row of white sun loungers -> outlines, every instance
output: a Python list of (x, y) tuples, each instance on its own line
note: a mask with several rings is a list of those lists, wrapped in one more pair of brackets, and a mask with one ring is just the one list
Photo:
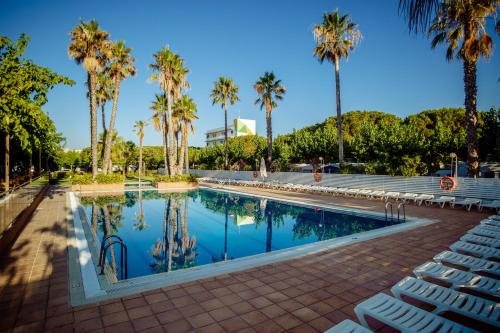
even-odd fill
[[(366, 318), (368, 317), (402, 332), (478, 332), (474, 329), (485, 329), (476, 324), (480, 322), (489, 325), (492, 331), (500, 331), (500, 267), (500, 226), (493, 224), (500, 223), (500, 215), (494, 215), (482, 221), (480, 225), (472, 229), (457, 242), (450, 246), (451, 251), (443, 251), (433, 258), (435, 262), (428, 262), (415, 268), (413, 272), (417, 278), (413, 277), (406, 277), (390, 289), (394, 297), (384, 293), (380, 293), (364, 301), (356, 306), (354, 310), (361, 325), (347, 319), (325, 332), (332, 333), (348, 332), (357, 333), (372, 332)], [(442, 314), (451, 312), (473, 320), (466, 326), (440, 316)], [(407, 298), (434, 306), (432, 313), (402, 301)], [(472, 231), (489, 226), (489, 236), (478, 236)], [(425, 281), (429, 278), (450, 286), (446, 287)], [(460, 268), (449, 267), (444, 264), (450, 264)]]
[(341, 187), (339, 188), (328, 186), (295, 184), (289, 183), (281, 183), (277, 181), (266, 181), (254, 180), (250, 181), (244, 180), (224, 179), (204, 177), (199, 179), (202, 181), (214, 183), (221, 185), (228, 185), (247, 186), (264, 188), (299, 192), (322, 193), (345, 196), (360, 197), (364, 197), (369, 199), (398, 200), (405, 202), (413, 201), (417, 205), (425, 204), (430, 205), (436, 204), (442, 208), (447, 204), (451, 207), (455, 207), (457, 205), (465, 207), (468, 212), (475, 206), (480, 210), (484, 207), (492, 208), (500, 210), (500, 200), (495, 200), (491, 202), (484, 202), (480, 199), (472, 198), (458, 198), (450, 196), (437, 196), (429, 194), (409, 193), (403, 193), (391, 191), (372, 190)]

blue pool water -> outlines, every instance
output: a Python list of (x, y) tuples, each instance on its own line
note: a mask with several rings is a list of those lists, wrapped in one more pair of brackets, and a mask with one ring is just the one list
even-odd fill
[[(84, 208), (91, 233), (100, 241), (105, 235), (116, 235), (122, 238), (128, 249), (128, 278), (148, 275), (248, 256), (339, 237), (384, 227), (397, 222), (375, 216), (363, 215), (305, 207), (277, 201), (206, 189), (200, 189), (184, 193), (162, 193), (155, 191), (127, 191), (110, 195), (81, 196), (80, 200)], [(124, 278), (120, 266), (120, 252), (117, 245), (112, 251), (108, 251), (107, 260), (119, 279)]]

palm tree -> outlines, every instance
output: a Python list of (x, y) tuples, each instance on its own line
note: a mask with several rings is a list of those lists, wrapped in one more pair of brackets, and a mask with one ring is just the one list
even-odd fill
[(137, 120), (139, 121), (136, 121), (134, 126), (135, 130), (135, 133), (138, 135), (139, 139), (139, 169), (138, 167), (139, 179), (142, 175), (142, 148), (144, 133), (144, 128), (148, 126), (148, 124), (141, 120)]
[(166, 171), (168, 168), (167, 139), (167, 122), (166, 118), (167, 108), (167, 99), (165, 95), (156, 94), (155, 99), (151, 104), (150, 109), (153, 110), (153, 114), (151, 118), (154, 127), (156, 131), (162, 132), (163, 145), (163, 149), (164, 167)]
[[(152, 74), (149, 80), (154, 80), (158, 82), (166, 97), (167, 103), (167, 107), (166, 132), (168, 136), (165, 143), (168, 157), (168, 172), (170, 176), (175, 176), (177, 167), (177, 162), (175, 158), (176, 154), (176, 148), (174, 145), (174, 123), (173, 125), (172, 107), (176, 99), (180, 97), (181, 92), (183, 88), (188, 88), (189, 84), (186, 79), (186, 76), (189, 71), (184, 65), (184, 60), (177, 54), (169, 50), (167, 46), (161, 50), (154, 54), (155, 62), (149, 66), (157, 73)], [(167, 163), (165, 167), (167, 170)]]
[[(443, 42), (447, 44), (446, 58), (449, 62), (455, 56), (463, 62), (465, 99), (465, 107), (467, 130), (467, 162), (470, 176), (477, 177), (479, 170), (479, 158), (477, 132), (478, 115), (477, 110), (477, 86), (476, 82), (477, 62), (481, 57), (488, 58), (493, 50), (493, 41), (486, 31), (486, 17), (495, 17), (497, 9), (500, 3), (498, 0), (448, 0), (441, 3), (438, 7), (436, 16), (429, 30), (429, 35), (434, 35), (432, 42), (432, 49)], [(500, 20), (496, 20), (497, 33), (500, 33)]]
[(313, 33), (317, 45), (314, 49), (313, 53), (322, 64), (325, 59), (334, 64), (335, 68), (336, 93), (337, 115), (337, 129), (339, 152), (339, 163), (344, 162), (342, 130), (340, 80), (339, 72), (340, 68), (339, 63), (342, 58), (348, 59), (349, 53), (353, 49), (360, 39), (361, 35), (356, 24), (351, 21), (348, 15), (340, 16), (338, 11), (323, 14), (323, 23), (314, 26)]
[(181, 135), (181, 145), (179, 161), (179, 164), (181, 171), (184, 166), (187, 172), (189, 172), (188, 149), (188, 134), (189, 128), (193, 134), (194, 132), (194, 127), (191, 123), (198, 118), (196, 114), (197, 107), (193, 100), (187, 95), (183, 95), (176, 103), (174, 106), (174, 114), (175, 118), (179, 121), (180, 125)]
[(228, 133), (227, 124), (227, 105), (228, 101), (232, 106), (239, 100), (238, 93), (238, 86), (234, 83), (232, 79), (227, 77), (221, 76), (218, 81), (214, 82), (214, 86), (211, 92), (212, 105), (219, 103), (224, 112), (224, 169), (227, 170), (228, 168), (228, 138), (227, 131)]
[[(97, 77), (96, 93), (97, 105), (101, 107), (102, 125), (103, 129), (104, 143), (106, 142), (107, 128), (106, 124), (105, 105), (109, 100), (111, 100), (114, 93), (113, 85), (110, 78), (109, 73), (105, 72), (100, 72)], [(101, 154), (101, 160), (104, 156), (104, 148)]]
[(104, 67), (109, 55), (110, 45), (110, 41), (108, 40), (109, 34), (100, 28), (96, 20), (88, 22), (80, 21), (78, 25), (70, 32), (71, 42), (68, 48), (68, 53), (70, 57), (74, 58), (77, 64), (82, 64), (87, 72), (87, 82), (89, 90), (91, 134), (91, 144), (92, 174), (93, 178), (95, 178), (97, 171), (97, 107), (96, 88), (98, 72)]
[(270, 169), (272, 164), (272, 120), (271, 116), (272, 112), (277, 106), (276, 100), (282, 100), (286, 91), (285, 87), (281, 84), (281, 80), (277, 80), (273, 72), (265, 72), (254, 85), (254, 89), (258, 92), (259, 98), (255, 102), (255, 104), (260, 104), (260, 109), (266, 108), (267, 141), (267, 168)]
[(440, 0), (399, 0), (399, 10), (404, 16), (408, 22), (408, 27), (410, 31), (418, 32), (419, 31), (426, 31), (432, 20), (434, 14), (438, 6)]
[[(113, 83), (114, 89), (112, 110), (110, 120), (109, 129), (108, 127), (109, 132), (113, 132), (115, 123), (119, 96), (120, 92), (120, 85), (122, 80), (130, 76), (134, 76), (136, 73), (136, 69), (134, 63), (135, 59), (130, 55), (131, 49), (126, 46), (124, 41), (118, 41), (113, 44), (111, 55), (112, 55), (110, 63), (107, 70)], [(112, 163), (111, 156), (112, 136), (106, 136), (104, 159), (104, 172), (107, 173), (111, 172)]]

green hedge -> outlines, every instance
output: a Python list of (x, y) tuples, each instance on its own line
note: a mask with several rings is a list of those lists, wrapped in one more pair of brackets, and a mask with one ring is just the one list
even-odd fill
[(197, 180), (198, 176), (193, 174), (183, 174), (173, 177), (172, 177), (165, 175), (156, 175), (154, 178), (154, 182), (182, 182), (180, 181), (189, 182), (197, 182)]
[(125, 179), (123, 175), (119, 174), (107, 174), (109, 175), (102, 174), (98, 174), (96, 177), (95, 182), (93, 181), (92, 176), (89, 172), (84, 174), (75, 174), (72, 179), (72, 184), (91, 184), (93, 183), (102, 184), (123, 183)]

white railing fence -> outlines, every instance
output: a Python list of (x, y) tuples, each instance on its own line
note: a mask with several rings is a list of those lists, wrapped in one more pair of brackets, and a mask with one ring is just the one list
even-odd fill
[[(441, 178), (424, 176), (410, 177), (378, 175), (346, 174), (322, 174), (322, 178), (320, 182), (315, 181), (312, 173), (284, 172), (269, 172), (266, 180), (282, 183), (287, 183), (309, 185), (315, 184), (323, 186), (341, 187), (361, 189), (416, 193), (422, 193), (438, 195), (448, 195), (458, 197), (466, 197), (493, 200), (500, 200), (500, 179), (490, 178), (458, 178), (456, 189), (450, 192), (443, 191), (439, 185)], [(259, 176), (256, 179), (252, 171), (234, 171), (212, 170), (202, 170), (190, 169), (190, 173), (205, 177), (240, 180), (262, 180)]]

